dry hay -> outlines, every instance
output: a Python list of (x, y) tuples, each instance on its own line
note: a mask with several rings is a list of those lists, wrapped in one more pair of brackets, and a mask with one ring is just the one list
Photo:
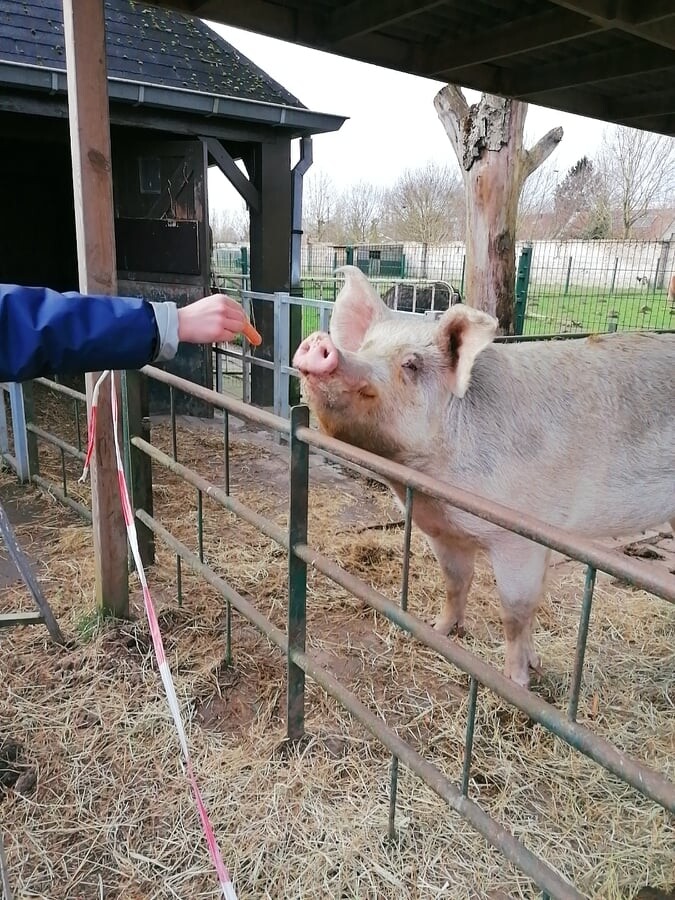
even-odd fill
[[(425, 786), (401, 768), (395, 842), (386, 841), (390, 757), (385, 750), (310, 680), (307, 684), (307, 741), (296, 748), (284, 744), (285, 660), (255, 629), (233, 612), (233, 666), (225, 665), (224, 601), (183, 566), (183, 608), (177, 607), (175, 558), (160, 545), (150, 577), (198, 776), (240, 898), (492, 898), (540, 896), (534, 887)], [(180, 758), (136, 590), (133, 622), (100, 622), (92, 615), (93, 575), (89, 532), (61, 508), (45, 500), (45, 521), (18, 532), (40, 560), (42, 581), (72, 645), (66, 651), (50, 646), (42, 629), (13, 629), (0, 635), (0, 733), (23, 747), (16, 770), (24, 779), (0, 793), (5, 844), (16, 897), (79, 900), (122, 898), (215, 898), (218, 894)], [(632, 898), (644, 884), (665, 888), (673, 884), (673, 829), (664, 812), (483, 689), (479, 693), (470, 796), (592, 898)], [(363, 700), (451, 778), (458, 780), (463, 755), (467, 678), (318, 573), (309, 572), (307, 646)], [(623, 750), (674, 777), (672, 608), (640, 591), (620, 587), (599, 575), (579, 719)], [(310, 542), (395, 599), (401, 583), (401, 527), (368, 528), (393, 516), (390, 495), (361, 481), (316, 479), (311, 486)], [(204, 549), (208, 563), (284, 628), (287, 566), (284, 553), (260, 533), (204, 499)], [(539, 615), (537, 641), (547, 672), (535, 690), (563, 708), (569, 683), (583, 578), (581, 566), (554, 577)], [(233, 496), (283, 525), (286, 520), (284, 458), (260, 441), (237, 439), (231, 454)], [(502, 634), (491, 572), (481, 563), (469, 603), (466, 646), (494, 665), (502, 665)], [(155, 466), (155, 513), (185, 544), (197, 549), (196, 491)], [(427, 620), (436, 615), (441, 577), (426, 544), (413, 534), (410, 581), (411, 610)], [(218, 436), (197, 425), (179, 430), (179, 459), (222, 483), (222, 449)], [(2, 608), (30, 607), (19, 585), (2, 594)], [(165, 425), (153, 429), (153, 441), (169, 451), (170, 433)]]

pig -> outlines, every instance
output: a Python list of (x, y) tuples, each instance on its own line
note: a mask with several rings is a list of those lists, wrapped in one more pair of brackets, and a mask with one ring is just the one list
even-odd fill
[[(626, 535), (668, 521), (675, 525), (675, 336), (644, 333), (612, 334), (571, 341), (493, 343), (498, 323), (490, 315), (466, 305), (452, 305), (437, 321), (413, 320), (389, 310), (359, 268), (344, 266), (345, 284), (335, 302), (329, 333), (312, 333), (297, 349), (292, 363), (301, 374), (303, 394), (323, 431), (339, 439), (587, 537)], [(486, 551), (496, 578), (505, 638), (504, 671), (509, 678), (527, 688), (530, 669), (541, 671), (532, 636), (533, 622), (542, 595), (550, 550), (416, 491), (412, 511), (413, 522), (424, 533), (445, 578), (445, 600), (434, 626), (445, 634), (462, 630), (477, 548)], [(399, 502), (404, 503), (405, 486), (396, 482), (390, 485)]]

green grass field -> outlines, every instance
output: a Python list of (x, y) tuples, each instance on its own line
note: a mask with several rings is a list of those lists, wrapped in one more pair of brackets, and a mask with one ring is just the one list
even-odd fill
[(524, 330), (524, 334), (546, 334), (576, 332), (598, 332), (610, 330), (610, 323), (615, 323), (617, 330), (640, 329), (675, 329), (675, 310), (669, 306), (665, 292), (633, 291), (595, 292), (579, 289), (564, 296), (559, 288), (531, 287), (528, 293)]
[[(563, 297), (561, 289), (531, 287), (528, 295), (524, 328), (524, 335), (567, 333), (607, 332), (615, 325), (617, 330), (646, 329), (675, 329), (675, 310), (669, 304), (664, 291), (657, 294), (645, 291), (620, 291), (600, 293), (580, 290)], [(317, 310), (305, 309), (303, 313), (303, 337), (319, 327), (319, 314)], [(303, 296), (313, 299), (332, 299), (332, 294), (325, 283), (321, 292), (316, 283), (308, 282)]]

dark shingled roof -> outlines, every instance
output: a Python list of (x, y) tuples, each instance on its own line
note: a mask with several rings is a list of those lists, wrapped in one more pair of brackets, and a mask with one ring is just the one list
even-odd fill
[[(105, 8), (109, 77), (165, 87), (173, 87), (234, 98), (305, 108), (299, 100), (197, 18), (158, 8), (136, 0), (105, 0)], [(62, 0), (0, 0), (0, 61), (66, 71)]]

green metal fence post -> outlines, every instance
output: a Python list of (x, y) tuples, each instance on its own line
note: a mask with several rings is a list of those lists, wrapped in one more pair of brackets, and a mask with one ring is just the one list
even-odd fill
[(309, 408), (303, 405), (291, 408), (289, 544), (288, 579), (288, 627), (287, 690), (287, 735), (289, 740), (300, 740), (304, 734), (305, 672), (292, 661), (292, 651), (305, 652), (306, 628), (306, 603), (307, 563), (295, 554), (295, 545), (307, 543), (309, 460), (309, 446), (296, 438), (298, 428), (309, 426)]
[(619, 258), (616, 256), (614, 265), (609, 293), (611, 296), (614, 292), (615, 288), (616, 277), (619, 263)]
[(519, 259), (516, 281), (515, 299), (514, 332), (517, 336), (523, 334), (528, 291), (532, 257), (532, 245), (526, 245), (522, 248)]
[(573, 259), (572, 255), (570, 255), (568, 261), (564, 291), (564, 296), (568, 295), (570, 282), (571, 274)]
[(583, 674), (583, 667), (589, 628), (590, 616), (596, 577), (596, 569), (589, 565), (586, 570), (585, 583), (580, 620), (578, 629), (577, 646), (568, 707), (568, 718), (572, 721), (576, 721)]
[(242, 246), (241, 249), (241, 275), (249, 275), (248, 252), (248, 247)]

